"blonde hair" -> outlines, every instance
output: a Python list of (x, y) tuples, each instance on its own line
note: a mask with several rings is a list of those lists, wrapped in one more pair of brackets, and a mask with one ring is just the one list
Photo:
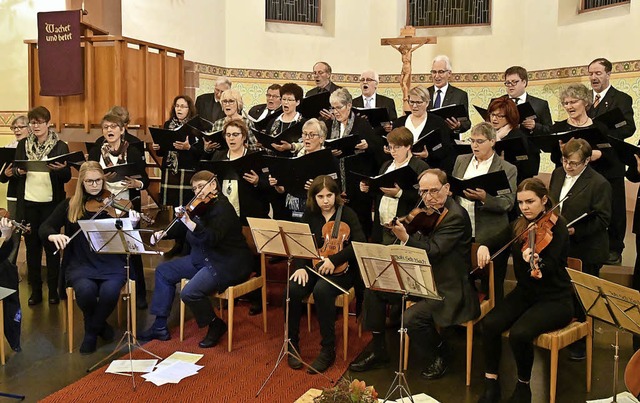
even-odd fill
[(103, 181), (103, 191), (106, 185), (106, 181), (104, 181), (104, 173), (102, 168), (98, 162), (94, 161), (86, 161), (81, 166), (79, 172), (74, 195), (69, 199), (68, 220), (72, 223), (76, 223), (85, 213), (85, 196), (86, 194), (83, 183), (86, 176), (89, 171), (98, 171), (102, 175)]

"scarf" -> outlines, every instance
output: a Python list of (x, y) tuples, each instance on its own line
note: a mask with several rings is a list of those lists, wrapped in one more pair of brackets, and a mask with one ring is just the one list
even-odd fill
[(512, 129), (512, 127), (508, 124), (507, 124), (496, 131), (496, 139), (499, 141), (509, 134)]
[(25, 145), (25, 149), (28, 160), (32, 161), (36, 161), (43, 160), (51, 151), (54, 147), (58, 141), (57, 133), (50, 129), (48, 133), (47, 139), (41, 144), (39, 144), (36, 136), (32, 132), (28, 136)]
[[(174, 175), (178, 173), (178, 151), (168, 151), (166, 159), (167, 169), (174, 174)], [(176, 129), (183, 125), (176, 117), (172, 117), (168, 128), (172, 130)]]
[[(116, 165), (122, 165), (127, 163), (127, 156), (128, 142), (125, 140), (121, 140), (119, 148), (116, 150), (111, 150), (109, 143), (106, 141), (102, 144), (101, 149), (102, 158), (106, 167), (110, 167)], [(115, 164), (111, 161), (110, 155), (118, 158)]]

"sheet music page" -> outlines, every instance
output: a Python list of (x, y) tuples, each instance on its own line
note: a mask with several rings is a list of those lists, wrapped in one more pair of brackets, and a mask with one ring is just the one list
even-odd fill
[(318, 257), (317, 247), (309, 226), (307, 223), (301, 223), (286, 221), (276, 221), (278, 226), (282, 228), (285, 233), (290, 256), (310, 259)]
[(391, 257), (386, 246), (378, 244), (357, 242), (352, 242), (353, 249), (360, 268), (362, 278), (367, 288), (373, 287), (394, 290), (401, 289), (393, 267), (388, 268)]
[(399, 274), (406, 289), (410, 294), (427, 297), (437, 295), (437, 291), (430, 264), (426, 251), (422, 249), (399, 245), (388, 245), (390, 255), (394, 257), (400, 267)]
[(249, 223), (256, 247), (261, 253), (280, 255), (286, 255), (286, 254), (283, 242), (279, 233), (279, 226), (276, 220), (247, 217), (248, 225)]
[[(99, 250), (102, 253), (126, 253), (119, 234), (117, 235), (116, 220), (122, 220), (122, 231), (132, 231), (133, 227), (129, 218), (123, 218), (119, 219), (111, 218), (106, 219), (84, 220), (79, 220), (78, 223), (84, 234), (87, 238), (91, 246), (97, 251)], [(136, 231), (137, 239), (125, 235), (125, 241), (131, 251), (144, 251), (145, 249), (140, 238), (140, 234)]]

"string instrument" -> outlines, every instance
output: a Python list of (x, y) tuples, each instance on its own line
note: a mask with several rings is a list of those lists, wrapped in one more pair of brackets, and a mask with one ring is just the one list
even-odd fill
[(521, 249), (524, 252), (528, 247), (531, 251), (529, 261), (530, 266), (529, 271), (533, 277), (539, 279), (543, 277), (540, 269), (544, 265), (540, 258), (535, 258), (535, 254), (541, 253), (551, 242), (553, 238), (552, 230), (558, 220), (558, 215), (552, 210), (551, 210), (542, 214), (541, 217), (529, 226), (523, 237), (524, 241)]
[(30, 224), (28, 224), (20, 223), (10, 218), (9, 211), (3, 208), (0, 208), (0, 218), (5, 218), (9, 219), (14, 228), (19, 230), (26, 234), (30, 234), (31, 228)]
[[(335, 220), (327, 222), (323, 225), (322, 234), (324, 241), (323, 245), (318, 251), (319, 255), (324, 258), (327, 258), (339, 252), (343, 249), (345, 241), (348, 241), (350, 234), (350, 228), (347, 223), (341, 222), (343, 207), (341, 204), (337, 210), (336, 216)], [(346, 262), (334, 268), (333, 275), (339, 275), (344, 273), (348, 266), (348, 262)], [(313, 259), (313, 265), (317, 270), (322, 264), (322, 259)]]
[(442, 220), (446, 215), (449, 210), (445, 207), (440, 210), (428, 205), (426, 208), (417, 207), (411, 210), (406, 216), (400, 217), (395, 217), (390, 224), (391, 227), (395, 226), (400, 221), (405, 227), (406, 231), (410, 235), (420, 232), (424, 235), (430, 234)]
[[(132, 206), (132, 200), (120, 199), (115, 199), (114, 195), (109, 190), (103, 189), (100, 194), (88, 198), (85, 202), (85, 211), (92, 213), (101, 212), (105, 212), (110, 216), (117, 219), (122, 213), (117, 212), (119, 211), (129, 213)], [(140, 213), (141, 220), (148, 224), (153, 224), (154, 220), (142, 213)]]
[(637, 350), (634, 354), (628, 363), (625, 369), (624, 378), (625, 384), (630, 393), (635, 397), (640, 397), (640, 350)]
[(186, 213), (191, 218), (197, 217), (203, 215), (207, 210), (209, 205), (217, 201), (218, 197), (217, 188), (215, 192), (209, 192), (203, 195), (203, 190), (212, 182), (216, 179), (215, 174), (186, 205), (178, 208), (173, 219), (162, 232), (162, 236), (157, 240), (161, 239)]

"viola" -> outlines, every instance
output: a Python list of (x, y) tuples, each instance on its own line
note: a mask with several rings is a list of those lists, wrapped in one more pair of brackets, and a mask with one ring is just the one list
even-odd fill
[(395, 226), (397, 222), (401, 222), (405, 227), (406, 231), (410, 235), (420, 232), (424, 235), (430, 234), (442, 220), (449, 210), (445, 207), (441, 210), (435, 208), (428, 205), (426, 208), (417, 207), (411, 210), (410, 213), (403, 217), (397, 217), (392, 220), (391, 226)]
[[(115, 199), (113, 194), (104, 188), (98, 195), (87, 198), (85, 202), (85, 211), (92, 213), (105, 212), (112, 217), (117, 218), (124, 212), (129, 213), (132, 206), (132, 201), (124, 199)], [(153, 224), (154, 220), (142, 213), (140, 213), (140, 217), (146, 224)]]
[(627, 388), (632, 395), (636, 397), (640, 397), (640, 350), (637, 350), (634, 354), (628, 363), (625, 369), (624, 378), (625, 384)]
[(540, 269), (542, 262), (540, 258), (533, 255), (535, 254), (539, 254), (550, 244), (553, 238), (553, 234), (552, 230), (558, 220), (558, 216), (552, 209), (542, 215), (537, 222), (531, 224), (524, 235), (524, 241), (522, 247), (523, 252), (528, 248), (530, 248), (531, 252), (529, 260), (530, 267), (529, 272), (536, 278), (542, 278), (542, 274)]
[[(324, 223), (322, 230), (322, 234), (324, 241), (323, 245), (318, 251), (319, 255), (324, 258), (327, 258), (339, 252), (343, 249), (345, 242), (348, 241), (350, 234), (350, 227), (345, 223), (341, 221), (343, 207), (342, 205), (338, 207), (335, 220)], [(348, 262), (346, 262), (334, 268), (333, 275), (343, 274), (346, 270), (348, 266)], [(319, 259), (314, 259), (313, 264), (316, 269), (320, 267), (323, 261)]]
[(31, 230), (30, 224), (28, 224), (20, 223), (10, 218), (9, 211), (3, 208), (0, 208), (0, 218), (5, 218), (9, 219), (9, 220), (14, 227), (15, 229), (19, 229), (21, 231), (26, 234), (30, 234)]

